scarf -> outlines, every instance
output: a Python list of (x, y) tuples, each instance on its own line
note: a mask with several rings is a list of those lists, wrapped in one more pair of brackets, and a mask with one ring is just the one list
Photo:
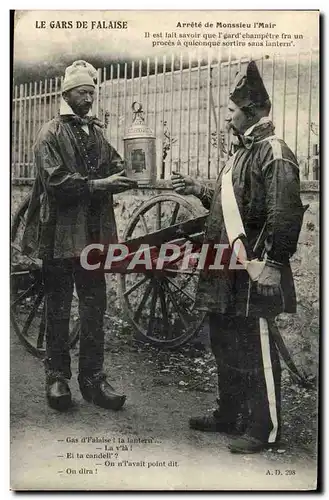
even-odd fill
[(83, 117), (83, 118), (77, 115), (73, 114), (71, 115), (62, 115), (62, 119), (64, 119), (64, 121), (74, 123), (83, 126), (87, 125), (88, 126), (96, 125), (102, 128), (104, 128), (104, 124), (95, 116), (87, 116)]

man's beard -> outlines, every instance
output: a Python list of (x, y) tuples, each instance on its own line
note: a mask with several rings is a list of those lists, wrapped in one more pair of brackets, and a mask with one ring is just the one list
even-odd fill
[(89, 105), (85, 104), (87, 105), (82, 105), (80, 106), (78, 111), (84, 116), (87, 115), (91, 108), (91, 105)]
[(83, 117), (87, 115), (91, 108), (91, 105), (87, 104), (81, 104), (73, 107), (72, 105), (71, 107), (75, 114), (76, 114), (79, 116)]
[(235, 136), (238, 136), (242, 134), (238, 131), (238, 130), (234, 125), (230, 125), (228, 129), (228, 132)]

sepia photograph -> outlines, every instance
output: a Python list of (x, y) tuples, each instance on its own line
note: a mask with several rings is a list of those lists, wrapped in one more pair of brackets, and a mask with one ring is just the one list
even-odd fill
[(10, 392), (10, 489), (20, 491), (317, 491), (319, 474), (320, 192), (320, 12), (316, 10), (111, 10), (11, 10), (10, 23), (13, 45), (11, 61)]

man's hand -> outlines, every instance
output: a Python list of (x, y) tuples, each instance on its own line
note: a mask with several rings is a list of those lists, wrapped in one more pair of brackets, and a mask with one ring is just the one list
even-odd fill
[(258, 293), (264, 296), (271, 296), (280, 295), (281, 270), (271, 267), (265, 265), (265, 266), (258, 280), (257, 285), (257, 289)]
[(173, 188), (177, 193), (185, 195), (193, 195), (198, 196), (201, 191), (201, 184), (189, 176), (184, 176), (181, 174), (173, 171), (171, 178)]
[(127, 190), (137, 188), (138, 186), (137, 182), (128, 178), (124, 176), (124, 169), (120, 172), (112, 175), (105, 178), (92, 180), (91, 183), (92, 188), (96, 190), (107, 191), (114, 194), (123, 192)]

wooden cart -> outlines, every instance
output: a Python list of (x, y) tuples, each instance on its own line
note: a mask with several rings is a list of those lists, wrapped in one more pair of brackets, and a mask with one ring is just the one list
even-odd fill
[[(132, 324), (137, 337), (153, 345), (173, 348), (182, 345), (196, 335), (204, 320), (205, 315), (193, 309), (198, 280), (198, 270), (192, 266), (183, 272), (166, 267), (160, 271), (146, 271), (142, 273), (126, 272), (125, 268), (118, 269), (118, 289), (124, 313), (123, 317)], [(45, 336), (46, 330), (44, 296), (41, 261), (24, 256), (21, 250), (21, 242), (29, 201), (29, 197), (22, 203), (13, 217), (11, 237), (12, 256), (11, 277), (11, 322), (14, 330), (25, 347), (33, 354), (42, 358), (45, 354)], [(200, 216), (200, 208), (184, 197), (174, 193), (163, 193), (149, 199), (133, 214), (127, 226), (122, 239), (128, 244), (131, 251), (137, 250), (141, 244), (147, 244), (159, 248), (162, 243), (177, 241), (181, 244), (202, 234), (206, 215)], [(75, 345), (79, 337), (78, 299), (75, 291), (72, 303), (69, 341), (71, 347)]]

